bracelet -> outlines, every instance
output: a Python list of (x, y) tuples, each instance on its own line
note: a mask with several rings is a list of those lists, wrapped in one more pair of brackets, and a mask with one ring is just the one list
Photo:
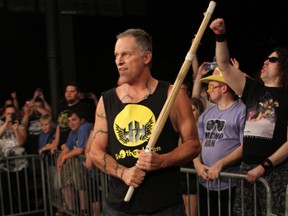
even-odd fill
[(271, 169), (272, 167), (273, 169), (273, 162), (272, 164), (271, 160), (269, 160), (268, 158), (264, 160), (264, 163), (263, 161), (261, 165), (265, 170), (265, 172)]
[(216, 34), (216, 41), (219, 42), (223, 42), (227, 40), (227, 36), (225, 32), (224, 34)]

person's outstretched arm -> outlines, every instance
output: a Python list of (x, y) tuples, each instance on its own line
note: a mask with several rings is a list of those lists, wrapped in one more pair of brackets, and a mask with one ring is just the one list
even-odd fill
[(212, 29), (216, 36), (216, 50), (215, 52), (218, 65), (222, 72), (225, 79), (228, 84), (234, 91), (237, 95), (242, 95), (244, 88), (246, 80), (244, 73), (238, 68), (233, 66), (230, 61), (230, 57), (227, 40), (226, 37), (226, 32), (224, 19), (220, 18), (217, 18), (219, 19), (215, 19), (210, 25), (211, 30)]

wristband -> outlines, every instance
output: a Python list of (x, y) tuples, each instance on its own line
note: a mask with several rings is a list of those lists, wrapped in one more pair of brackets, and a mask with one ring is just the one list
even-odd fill
[(265, 172), (273, 168), (273, 165), (271, 161), (267, 158), (267, 159), (264, 160), (264, 163), (263, 161), (261, 165), (265, 170)]
[(224, 34), (216, 34), (216, 41), (219, 42), (223, 42), (227, 40), (227, 36), (225, 32)]

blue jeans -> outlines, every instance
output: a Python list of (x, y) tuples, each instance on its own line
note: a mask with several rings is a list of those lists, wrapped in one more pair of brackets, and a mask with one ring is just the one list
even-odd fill
[(124, 212), (116, 211), (118, 210), (113, 209), (106, 205), (103, 210), (101, 214), (101, 216), (185, 216), (185, 208), (183, 203), (181, 203), (181, 204), (164, 209), (157, 212), (144, 214), (128, 214)]

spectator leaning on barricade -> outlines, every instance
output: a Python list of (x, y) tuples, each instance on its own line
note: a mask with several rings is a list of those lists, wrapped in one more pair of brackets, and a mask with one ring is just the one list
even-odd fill
[(70, 130), (68, 122), (68, 114), (70, 110), (74, 110), (76, 109), (82, 112), (87, 122), (94, 123), (94, 113), (89, 104), (85, 103), (84, 101), (80, 100), (81, 92), (81, 91), (77, 83), (70, 83), (66, 85), (64, 96), (65, 96), (65, 100), (61, 102), (60, 102), (58, 110), (57, 119), (57, 125), (55, 139), (53, 142), (53, 146), (51, 149), (52, 152), (55, 152), (56, 149), (60, 150), (62, 145), (66, 142)]
[(42, 114), (39, 120), (41, 125), (41, 133), (39, 134), (38, 149), (39, 154), (41, 154), (49, 149), (49, 145), (50, 147), (52, 143), (55, 138), (56, 126), (57, 125), (53, 122), (52, 115), (50, 114), (44, 114), (43, 116)]
[[(246, 105), (246, 122), (244, 131), (243, 152), (243, 161), (241, 167), (242, 173), (247, 174), (247, 182), (244, 182), (244, 191), (241, 191), (240, 184), (236, 197), (234, 209), (235, 215), (254, 215), (254, 207), (253, 185), (249, 183), (254, 183), (260, 177), (265, 178), (268, 182), (272, 192), (272, 213), (278, 215), (284, 215), (285, 211), (285, 195), (288, 178), (288, 147), (287, 134), (288, 112), (288, 50), (284, 48), (277, 48), (272, 51), (264, 62), (260, 75), (261, 83), (249, 78), (241, 71), (237, 68), (231, 65), (226, 34), (225, 23), (222, 18), (218, 18), (211, 23), (210, 27), (216, 35), (216, 56), (218, 64), (226, 81), (229, 85), (241, 98)], [(259, 204), (257, 207), (258, 214), (266, 215), (266, 198), (265, 191), (260, 185), (257, 189), (257, 196)], [(244, 206), (241, 205), (241, 198), (244, 198)], [(244, 213), (240, 211), (243, 206)], [(244, 197), (241, 197), (242, 192)]]
[[(94, 113), (90, 106), (86, 103), (80, 100), (81, 92), (80, 88), (79, 88), (77, 83), (72, 82), (68, 84), (67, 84), (65, 88), (65, 92), (64, 95), (65, 99), (59, 103), (58, 107), (57, 120), (57, 125), (55, 134), (55, 138), (50, 146), (50, 144), (49, 144), (45, 146), (45, 150), (49, 150), (52, 154), (59, 152), (56, 150), (61, 150), (61, 146), (62, 146), (66, 143), (70, 129), (68, 122), (68, 114), (70, 110), (74, 110), (76, 109), (81, 111), (85, 117), (85, 120), (91, 123), (95, 122), (94, 121), (94, 117), (93, 113)], [(60, 187), (56, 184), (56, 188)], [(61, 212), (58, 213), (61, 214)]]
[[(27, 210), (26, 202), (26, 195), (25, 186), (29, 183), (25, 181), (25, 169), (28, 165), (28, 161), (24, 158), (20, 159), (13, 159), (7, 160), (13, 156), (22, 156), (26, 154), (25, 150), (23, 146), (27, 136), (27, 133), (25, 127), (19, 124), (19, 121), (16, 108), (12, 105), (7, 105), (4, 109), (4, 119), (0, 120), (0, 171), (1, 179), (0, 183), (2, 194), (0, 194), (0, 200), (3, 199), (3, 206), (5, 214), (12, 214), (12, 207), (14, 213), (19, 213), (20, 209), (23, 211)], [(19, 184), (20, 195), (17, 190)], [(10, 202), (12, 202), (12, 205), (10, 209)], [(22, 202), (19, 204), (18, 199)], [(1, 215), (3, 213), (0, 211)]]
[[(103, 216), (132, 215), (170, 215), (185, 216), (185, 210), (181, 190), (180, 167), (198, 155), (200, 151), (200, 145), (196, 126), (188, 96), (183, 91), (179, 92), (173, 105), (172, 109), (161, 133), (153, 149), (148, 152), (144, 150), (151, 136), (155, 123), (172, 88), (168, 82), (156, 80), (151, 74), (152, 54), (152, 43), (150, 35), (141, 29), (129, 29), (118, 35), (114, 51), (116, 64), (119, 74), (118, 86), (105, 92), (100, 99), (97, 107), (95, 124), (93, 132), (93, 141), (90, 153), (91, 158), (98, 168), (110, 175), (109, 193), (102, 214)], [(129, 202), (125, 202), (124, 198), (130, 186), (134, 187), (135, 191)], [(183, 144), (178, 145), (179, 135)]]
[[(76, 196), (75, 191), (79, 190), (80, 203), (81, 215), (84, 214), (87, 208), (86, 191), (85, 184), (86, 186), (86, 175), (84, 171), (85, 169), (83, 162), (80, 158), (76, 158), (76, 156), (83, 154), (90, 134), (93, 128), (92, 123), (85, 121), (84, 114), (79, 110), (70, 110), (68, 116), (69, 126), (71, 130), (69, 134), (66, 142), (63, 146), (60, 154), (57, 160), (57, 167), (58, 171), (61, 171), (61, 184), (62, 190), (68, 210), (76, 210), (75, 201)], [(69, 168), (69, 162), (73, 158), (75, 163), (72, 163), (72, 169)]]
[[(210, 215), (218, 215), (219, 209), (218, 204), (219, 200), (221, 204), (221, 216), (227, 216), (232, 214), (228, 208), (230, 200), (232, 205), (235, 197), (236, 179), (232, 180), (230, 186), (228, 178), (221, 177), (219, 183), (218, 181), (219, 175), (221, 171), (227, 172), (238, 173), (240, 168), (240, 162), (242, 154), (242, 148), (245, 114), (245, 105), (237, 100), (238, 98), (227, 84), (220, 70), (217, 66), (212, 75), (202, 79), (200, 81), (208, 84), (208, 88), (207, 92), (211, 101), (217, 105), (215, 105), (205, 110), (200, 116), (198, 122), (198, 132), (202, 147), (201, 153), (198, 157), (194, 159), (194, 163), (197, 173), (200, 177), (199, 181), (200, 183), (199, 192), (198, 196), (200, 201), (200, 215), (202, 216), (209, 215), (208, 208), (210, 211)], [(205, 70), (205, 62), (199, 67), (199, 71)], [(219, 198), (218, 187), (220, 190), (220, 201)], [(207, 198), (207, 190), (209, 190), (209, 195)]]

